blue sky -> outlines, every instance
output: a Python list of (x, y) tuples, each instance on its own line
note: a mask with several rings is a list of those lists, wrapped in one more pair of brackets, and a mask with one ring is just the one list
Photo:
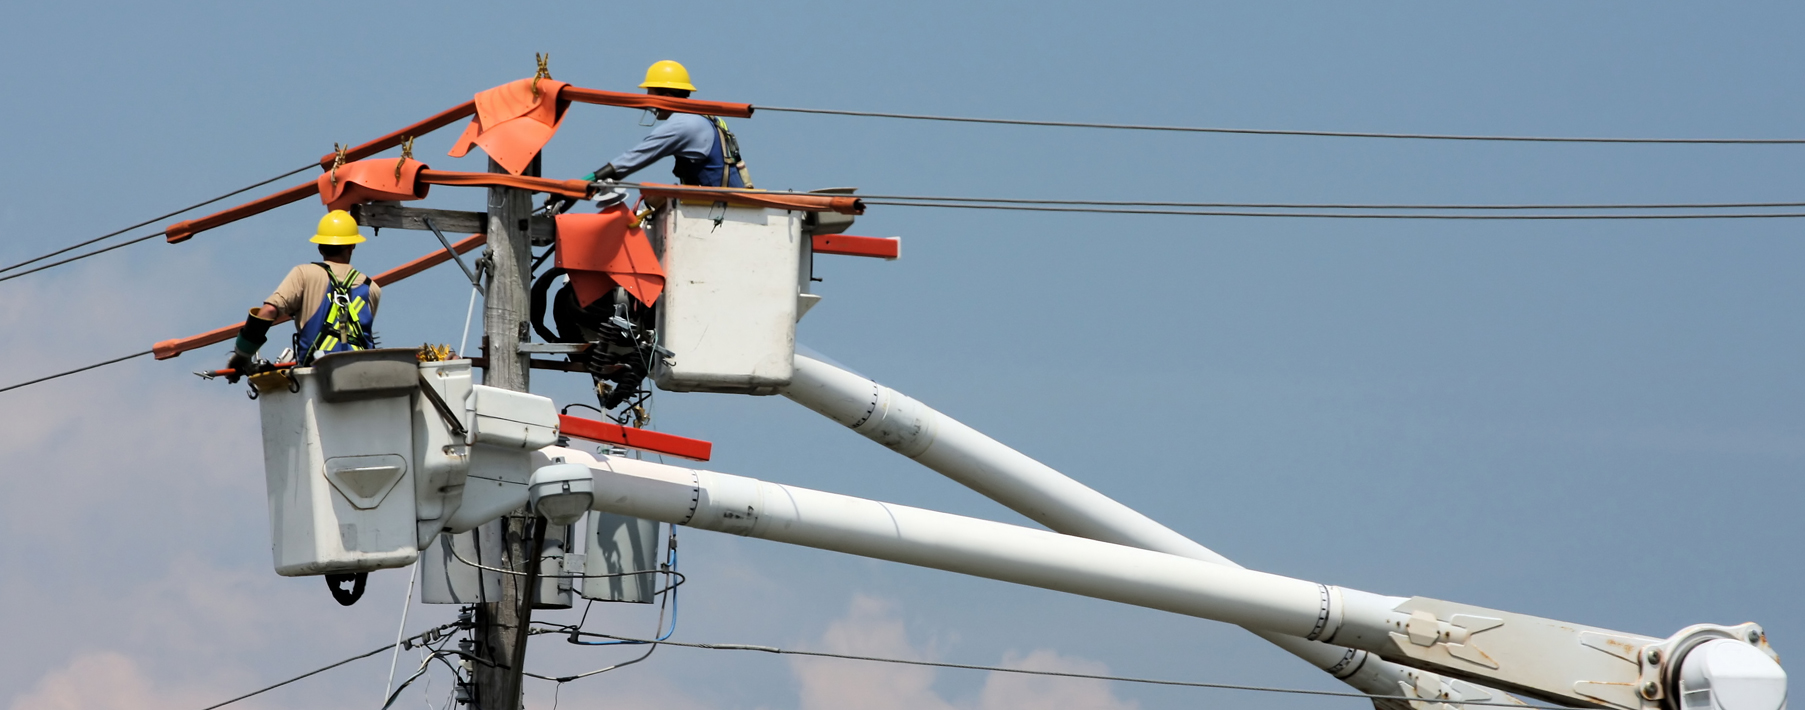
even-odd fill
[[(1253, 568), (1376, 592), (1436, 597), (1656, 636), (1699, 622), (1761, 621), (1783, 655), (1805, 631), (1796, 603), (1805, 548), (1801, 245), (1797, 220), (1467, 223), (1031, 214), (872, 207), (853, 232), (905, 239), (899, 262), (822, 258), (822, 302), (801, 325), (802, 341), (1046, 462)], [(611, 7), (582, 3), (69, 3), (16, 8), (0, 34), (0, 84), (10, 96), (0, 262), (11, 263), (291, 169), (531, 73), (533, 52), (550, 52), (553, 76), (583, 86), (629, 91), (652, 60), (686, 62), (705, 98), (781, 106), (1185, 125), (1527, 135), (1805, 137), (1797, 3), (1482, 3), (691, 3)], [(394, 639), (406, 575), (375, 575), (365, 602), (341, 610), (314, 581), (271, 573), (255, 407), (236, 389), (186, 374), (224, 363), (222, 346), (163, 362), (138, 361), (1, 395), (0, 600), (13, 642), (0, 647), (0, 706), (197, 708)], [(771, 113), (733, 122), (760, 186), (780, 189), (856, 185), (866, 192), (1054, 198), (1437, 203), (1799, 200), (1801, 147), (1562, 145), (1163, 134), (941, 124)], [(1028, 662), (1152, 677), (1336, 689), (1329, 679), (1234, 628), (1096, 601), (704, 532), (683, 533), (684, 609), (677, 639), (855, 650), (972, 663)], [(171, 246), (157, 240), (0, 285), (0, 383), (121, 355), (233, 321), (303, 259), (318, 205), (305, 202)], [(962, 707), (1363, 707), (1360, 701), (1121, 686), (1032, 686), (980, 674), (787, 664), (772, 656), (663, 649), (645, 663), (563, 687), (561, 705), (649, 702), (682, 708)], [(659, 427), (716, 442), (715, 470), (1010, 522), (1021, 518), (783, 399), (667, 394), (658, 396)], [(467, 301), (448, 266), (388, 289), (378, 328), (389, 344), (455, 341)], [(636, 111), (579, 106), (546, 152), (547, 174), (574, 178), (642, 136)], [(374, 659), (273, 693), (246, 708), (378, 704), (388, 663)], [(358, 250), (359, 266), (376, 271), (436, 248), (429, 233), (391, 231)], [(541, 639), (529, 663), (554, 673), (600, 668), (625, 656)], [(643, 609), (597, 608), (590, 625), (632, 633), (652, 626)], [(436, 168), (481, 169), (446, 156), (455, 128), (421, 139), (415, 153)], [(584, 381), (541, 373), (534, 388), (563, 402), (583, 401)], [(429, 205), (480, 210), (480, 193), (439, 189)], [(415, 607), (410, 628), (443, 623), (452, 607)], [(529, 707), (551, 707), (550, 686), (533, 686)]]

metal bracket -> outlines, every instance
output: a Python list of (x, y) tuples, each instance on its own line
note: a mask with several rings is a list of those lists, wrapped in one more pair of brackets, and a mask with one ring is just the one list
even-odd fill
[(480, 276), (465, 263), (446, 237), (435, 225), (431, 218), (422, 216), (422, 220), (438, 239), (451, 257), (465, 274), (475, 289), (482, 291)]

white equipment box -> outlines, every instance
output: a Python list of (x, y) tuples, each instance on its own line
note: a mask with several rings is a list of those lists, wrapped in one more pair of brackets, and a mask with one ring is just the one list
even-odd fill
[(652, 231), (667, 276), (658, 318), (659, 343), (674, 353), (668, 365), (661, 363), (654, 368), (653, 379), (664, 390), (770, 395), (780, 392), (791, 381), (803, 251), (803, 212), (673, 200), (659, 212)]

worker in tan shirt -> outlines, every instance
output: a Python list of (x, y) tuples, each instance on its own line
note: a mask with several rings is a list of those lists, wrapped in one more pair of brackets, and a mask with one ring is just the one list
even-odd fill
[(350, 264), (355, 245), (365, 241), (353, 217), (346, 211), (334, 210), (322, 218), (311, 242), (316, 243), (323, 261), (295, 266), (260, 308), (252, 310), (240, 332), (227, 368), (234, 371), (230, 381), (247, 372), (257, 351), (267, 341), (267, 331), (278, 317), (287, 316), (298, 325), (293, 347), (298, 366), (306, 366), (322, 354), (373, 347), (372, 324), (380, 297), (380, 287)]

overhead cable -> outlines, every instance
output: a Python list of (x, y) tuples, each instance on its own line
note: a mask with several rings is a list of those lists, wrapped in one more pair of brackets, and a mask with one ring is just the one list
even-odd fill
[(1805, 207), (1805, 202), (1629, 203), (1604, 204), (1562, 203), (1524, 203), (1516, 204), (1482, 203), (1473, 204), (1327, 203), (1217, 202), (1054, 199), (1009, 198), (865, 194), (857, 196), (863, 199), (981, 203), (1207, 208), (1304, 209), (1369, 210), (1385, 209), (1402, 210), (1471, 210), (1478, 211), (1597, 210), (1740, 209)]
[(399, 642), (382, 646), (297, 676), (201, 709), (199, 710), (215, 710), (267, 692), (355, 661), (377, 655), (395, 646), (436, 635), (450, 629), (455, 628), (459, 625), (454, 623), (439, 626)]
[(1663, 220), (1803, 218), (1805, 213), (1736, 213), (1640, 214), (1429, 214), (1407, 213), (1336, 213), (1224, 211), (1075, 206), (1067, 207), (1040, 205), (963, 203), (864, 199), (865, 204), (910, 207), (1079, 213), (1163, 215), (1225, 217), (1249, 217), (1337, 219), (1430, 220), (1486, 220), (1499, 221), (1524, 220)]
[[(707, 650), (752, 651), (774, 654), (992, 672), (1184, 687), (1237, 690), (1305, 695), (1419, 702), (1424, 699), (1415, 696), (1369, 694), (1365, 693), (1157, 679), (1072, 672), (929, 661), (796, 650), (752, 644), (690, 643), (670, 641), (657, 641), (602, 634), (588, 634), (632, 642), (649, 643)], [(1439, 702), (1461, 705), (1515, 708), (1519, 710), (1573, 710), (1568, 706), (1527, 704), (1509, 701), (1435, 699)]]
[(757, 112), (778, 112), (970, 123), (1145, 131), (1292, 136), (1461, 141), (1632, 144), (1723, 144), (1782, 145), (1805, 144), (1805, 139), (1693, 138), (1573, 137), (1441, 134), (1267, 129), (1183, 126), (1009, 119), (786, 107), (755, 106)]
[(154, 353), (148, 350), (85, 366), (71, 370), (19, 383), (0, 388), (0, 393), (42, 382), (128, 360)]
[[(310, 163), (309, 165), (266, 179), (182, 208), (58, 250), (0, 268), (0, 272), (5, 272), (105, 240), (118, 235), (219, 201), (300, 173), (319, 166)], [(123, 244), (50, 265), (54, 266), (122, 246)], [(151, 238), (147, 236), (127, 242), (127, 244)]]
[(77, 261), (164, 235), (162, 232), (156, 232), (75, 256), (46, 264), (30, 269), (0, 276), (0, 282), (9, 280)]
[[(1240, 217), (1289, 217), (1327, 219), (1556, 220), (1792, 218), (1805, 217), (1805, 213), (1749, 212), (1678, 214), (1663, 213), (1645, 214), (1431, 214), (1317, 213), (1288, 211), (1300, 209), (1512, 212), (1516, 211), (1587, 210), (1755, 209), (1805, 207), (1805, 202), (1719, 202), (1583, 204), (1416, 204), (1213, 202), (1005, 198), (913, 195), (866, 194), (857, 196), (862, 204), (913, 207), (1094, 213)], [(674, 194), (693, 193), (700, 197), (747, 192), (741, 189), (686, 186), (650, 185), (655, 191)], [(637, 182), (617, 182), (610, 185), (635, 188), (647, 187)], [(1286, 209), (1282, 212), (1249, 212), (1244, 209)], [(1237, 208), (1231, 211), (1195, 208)]]

